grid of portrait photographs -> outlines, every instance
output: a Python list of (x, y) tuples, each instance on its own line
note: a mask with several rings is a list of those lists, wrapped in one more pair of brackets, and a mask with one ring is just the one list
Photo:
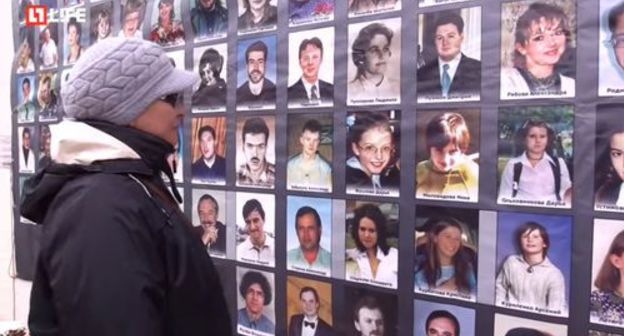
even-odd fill
[[(183, 94), (182, 104), (186, 114), (174, 152), (166, 156), (193, 231), (211, 257), (222, 281), (234, 334), (255, 336), (350, 335), (375, 336), (412, 335), (546, 336), (573, 335), (607, 336), (624, 335), (624, 117), (624, 0), (72, 0), (13, 0), (15, 60), (11, 79), (14, 191), (16, 205), (27, 180), (55, 161), (55, 149), (72, 128), (64, 118), (62, 89), (75, 65), (94, 43), (111, 37), (140, 38), (162, 45), (174, 67), (198, 74), (197, 85)], [(21, 215), (15, 206), (16, 268), (19, 278), (32, 279), (41, 227)], [(28, 5), (86, 9), (86, 23), (73, 17), (33, 28), (24, 24)]]

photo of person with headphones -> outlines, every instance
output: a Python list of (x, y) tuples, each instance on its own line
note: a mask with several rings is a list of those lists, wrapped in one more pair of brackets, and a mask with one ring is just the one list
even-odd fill
[(572, 180), (570, 170), (572, 163), (573, 114), (571, 106), (550, 106), (546, 107), (516, 108), (502, 108), (499, 121), (499, 155), (498, 164), (499, 170), (503, 167), (500, 177), (500, 185), (497, 203), (528, 206), (562, 207), (567, 208), (571, 207), (572, 195)]

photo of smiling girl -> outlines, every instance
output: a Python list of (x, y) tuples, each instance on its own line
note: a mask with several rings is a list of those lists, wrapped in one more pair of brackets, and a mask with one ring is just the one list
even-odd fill
[[(574, 55), (576, 51), (575, 40), (575, 28), (572, 24), (575, 20), (576, 7), (573, 1), (523, 1), (504, 3), (502, 7), (501, 52), (501, 68), (500, 99), (521, 99), (553, 96), (566, 97), (575, 97), (575, 62)], [(514, 18), (515, 13), (523, 13)]]

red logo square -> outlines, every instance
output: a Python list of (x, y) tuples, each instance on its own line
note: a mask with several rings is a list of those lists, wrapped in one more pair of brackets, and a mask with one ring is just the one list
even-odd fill
[(26, 21), (25, 19), (26, 26), (46, 26), (48, 21), (48, 11), (47, 6), (43, 5), (30, 5), (26, 7)]

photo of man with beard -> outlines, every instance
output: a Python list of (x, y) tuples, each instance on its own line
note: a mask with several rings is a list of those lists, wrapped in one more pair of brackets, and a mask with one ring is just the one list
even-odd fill
[[(242, 83), (238, 88), (236, 92), (238, 109), (246, 108), (249, 109), (270, 109), (275, 107), (276, 89), (274, 82), (268, 77), (276, 78), (275, 56), (274, 53), (269, 53), (269, 50), (276, 50), (276, 39), (274, 35), (260, 40), (248, 41), (239, 42), (239, 59), (238, 82)], [(244, 49), (244, 53), (240, 52)]]

